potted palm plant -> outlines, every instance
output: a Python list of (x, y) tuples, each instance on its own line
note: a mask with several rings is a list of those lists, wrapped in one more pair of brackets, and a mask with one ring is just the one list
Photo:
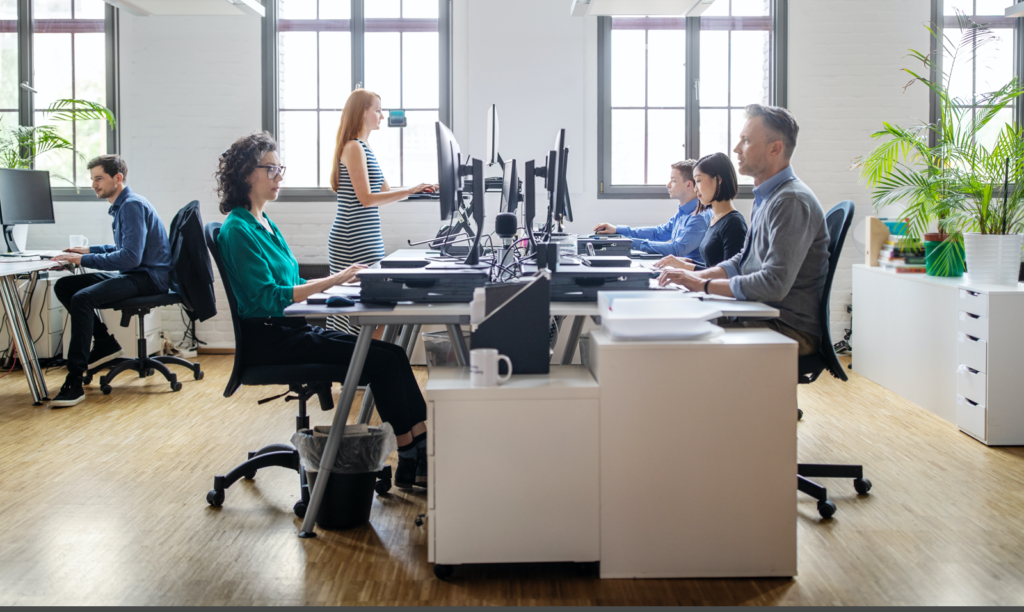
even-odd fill
[[(74, 143), (61, 135), (59, 123), (34, 126), (4, 125), (0, 122), (0, 167), (26, 169), (32, 168), (38, 158), (51, 151), (70, 151), (74, 154), (81, 156), (75, 148)], [(55, 121), (61, 122), (103, 120), (112, 128), (116, 125), (112, 112), (101, 104), (77, 99), (58, 99), (42, 112)], [(67, 177), (56, 175), (56, 177), (71, 183)]]
[(939, 275), (950, 275), (963, 267), (961, 244), (965, 245), (967, 271), (973, 281), (988, 283), (1015, 283), (1018, 277), (1024, 234), (1024, 193), (1014, 186), (1024, 184), (1024, 131), (1014, 121), (1000, 127), (994, 140), (983, 136), (997, 127), (1001, 112), (1024, 93), (1015, 78), (997, 90), (965, 99), (950, 95), (951, 76), (960, 63), (969, 62), (983, 46), (998, 40), (991, 30), (959, 14), (960, 38), (958, 42), (929, 28), (931, 35), (941, 42), (949, 67), (945, 71), (928, 55), (911, 49), (911, 56), (919, 60), (930, 74), (942, 75), (936, 81), (905, 68), (913, 78), (908, 86), (921, 81), (938, 99), (938, 121), (907, 128), (888, 123), (871, 137), (882, 142), (856, 163), (871, 189), (876, 210), (897, 204), (905, 209), (898, 217), (907, 219), (909, 239), (919, 240), (938, 226), (939, 254), (931, 259)]

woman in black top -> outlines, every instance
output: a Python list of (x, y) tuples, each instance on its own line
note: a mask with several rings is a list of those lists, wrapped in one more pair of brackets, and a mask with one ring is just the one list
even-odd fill
[(654, 266), (660, 268), (680, 268), (692, 271), (713, 267), (732, 257), (742, 249), (747, 231), (747, 225), (742, 215), (731, 204), (738, 191), (738, 181), (737, 174), (729, 157), (721, 152), (702, 157), (694, 167), (694, 179), (699, 201), (695, 214), (700, 214), (710, 208), (713, 215), (699, 249), (705, 265), (694, 263), (690, 258), (669, 256), (658, 261)]

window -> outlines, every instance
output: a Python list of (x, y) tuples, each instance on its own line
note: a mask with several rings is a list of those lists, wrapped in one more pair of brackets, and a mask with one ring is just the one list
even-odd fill
[[(599, 21), (599, 198), (667, 198), (663, 185), (667, 182), (671, 163), (718, 151), (731, 153), (737, 133), (744, 121), (743, 108), (749, 103), (784, 104), (785, 0), (718, 0), (699, 18), (649, 17), (603, 17)], [(741, 177), (741, 194), (750, 195), (750, 177)]]
[[(277, 69), (276, 107), (264, 128), (276, 133), (288, 168), (282, 196), (300, 199), (334, 199), (329, 184), (336, 134), (345, 102), (353, 88), (362, 86), (381, 95), (385, 122), (369, 141), (391, 186), (436, 181), (436, 153), (434, 123), (441, 117), (449, 118), (445, 92), (449, 89), (447, 63), (441, 59), (449, 56), (448, 3), (440, 0), (278, 0), (276, 16), (268, 12), (268, 19), (276, 19), (276, 50), (268, 48), (267, 55), (278, 58), (268, 74)], [(389, 128), (385, 124), (389, 109), (405, 109), (407, 128)], [(266, 88), (266, 104), (273, 110), (275, 91)]]
[[(116, 92), (116, 58), (111, 50), (116, 48), (116, 11), (101, 0), (0, 0), (0, 77), (4, 86), (0, 89), (0, 117), (4, 125), (43, 125), (51, 121), (43, 111), (55, 100), (65, 98), (83, 99), (103, 104), (116, 111), (116, 101), (111, 93)], [(81, 157), (62, 151), (49, 152), (37, 159), (36, 168), (51, 171), (55, 197), (74, 197), (77, 191), (69, 187), (90, 185), (89, 175), (82, 160), (116, 150), (116, 137), (102, 121), (56, 122), (63, 136), (73, 143)], [(19, 34), (18, 13), (32, 17), (31, 37)], [(31, 58), (31, 67), (19, 66), (21, 57)], [(18, 86), (26, 82), (36, 93)], [(93, 200), (93, 193), (83, 196)]]
[[(950, 37), (954, 43), (959, 41), (959, 15), (963, 15), (991, 30), (998, 39), (980, 46), (976, 55), (954, 59), (942, 57), (942, 70), (949, 73), (949, 88), (951, 97), (963, 101), (958, 106), (971, 109), (971, 117), (983, 106), (979, 104), (979, 95), (999, 89), (1016, 76), (1019, 82), (1024, 82), (1024, 63), (1015, 57), (1020, 34), (1020, 19), (1004, 17), (1007, 4), (1006, 0), (933, 0), (933, 20), (938, 24), (941, 10), (941, 25), (939, 31)], [(1003, 109), (979, 134), (979, 140), (984, 144), (991, 146), (1005, 125), (1021, 115), (1022, 107), (1018, 100), (1013, 109)], [(933, 96), (931, 102), (931, 121), (937, 121), (937, 97)], [(932, 51), (941, 56), (942, 50), (933, 39)], [(932, 74), (933, 79), (939, 75)]]

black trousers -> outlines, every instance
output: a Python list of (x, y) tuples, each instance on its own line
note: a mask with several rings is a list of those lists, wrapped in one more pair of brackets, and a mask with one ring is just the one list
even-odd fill
[(62, 277), (54, 285), (54, 293), (70, 314), (71, 332), (67, 360), (69, 373), (81, 375), (88, 369), (88, 361), (92, 339), (102, 340), (110, 336), (106, 326), (94, 311), (108, 304), (143, 295), (157, 295), (161, 293), (146, 273), (117, 274), (113, 273), (92, 273)]
[[(244, 360), (249, 365), (336, 364), (339, 370), (339, 380), (343, 380), (354, 352), (357, 336), (309, 325), (300, 318), (245, 319), (242, 324)], [(364, 365), (359, 385), (370, 385), (382, 421), (390, 423), (396, 435), (408, 433), (414, 424), (426, 421), (426, 405), (404, 350), (395, 344), (372, 340)]]

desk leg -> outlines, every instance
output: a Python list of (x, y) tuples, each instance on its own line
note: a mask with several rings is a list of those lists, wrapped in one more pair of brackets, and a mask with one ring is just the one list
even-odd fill
[(574, 316), (569, 335), (566, 340), (561, 363), (563, 365), (571, 365), (575, 354), (582, 328), (586, 318), (585, 316)]
[(454, 324), (448, 324), (446, 327), (452, 344), (455, 348), (456, 357), (458, 365), (464, 367), (469, 365), (469, 352), (466, 346), (462, 333), (461, 326)]
[(48, 393), (33, 342), (18, 299), (16, 285), (10, 276), (0, 277), (0, 298), (2, 298), (4, 308), (7, 312), (11, 335), (22, 361), (23, 368), (34, 400), (34, 405), (40, 405), (44, 400), (48, 400)]
[(382, 341), (392, 343), (394, 343), (396, 337), (403, 326), (389, 325), (385, 325), (384, 330), (382, 336)]
[(299, 537), (304, 538), (315, 537), (314, 525), (325, 491), (330, 473), (330, 468), (334, 465), (362, 371), (376, 325), (362, 324), (348, 369), (323, 456), (320, 463), (320, 468), (303, 521)]
[(407, 357), (411, 359), (412, 354), (414, 350), (421, 331), (421, 325), (413, 325), (411, 331), (407, 344), (402, 345), (406, 351)]
[[(372, 391), (368, 386), (365, 390), (357, 422), (361, 424), (369, 423), (375, 405)], [(395, 343), (396, 338), (400, 333), (404, 334), (404, 330), (405, 326), (397, 325), (385, 325), (384, 331), (382, 335), (382, 341), (391, 343)]]

